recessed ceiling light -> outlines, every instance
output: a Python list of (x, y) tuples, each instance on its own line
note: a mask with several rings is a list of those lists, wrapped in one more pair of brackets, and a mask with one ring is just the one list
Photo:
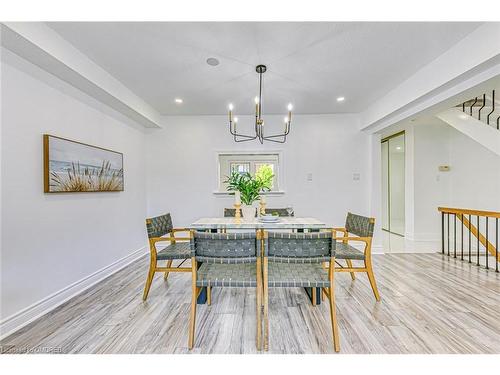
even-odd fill
[(179, 98), (175, 98), (175, 103), (180, 104), (184, 103), (183, 102), (183, 99)]
[(220, 63), (218, 59), (213, 57), (211, 57), (206, 60), (207, 64), (211, 66), (216, 66), (220, 64), (218, 63)]
[(397, 146), (396, 149), (396, 150), (400, 150), (403, 148), (401, 146)]
[(337, 97), (337, 102), (343, 102), (345, 99), (345, 97), (341, 96), (342, 97)]

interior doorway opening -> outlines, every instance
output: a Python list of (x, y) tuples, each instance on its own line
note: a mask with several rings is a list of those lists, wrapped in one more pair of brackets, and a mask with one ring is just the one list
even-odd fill
[(404, 236), (405, 230), (405, 131), (384, 138), (381, 143), (382, 165), (382, 229), (393, 234)]

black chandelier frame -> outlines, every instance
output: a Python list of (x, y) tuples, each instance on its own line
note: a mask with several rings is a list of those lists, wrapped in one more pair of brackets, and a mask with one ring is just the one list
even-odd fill
[(256, 66), (256, 71), (259, 75), (259, 93), (257, 98), (256, 96), (255, 123), (255, 135), (248, 135), (237, 132), (237, 118), (233, 118), (232, 107), (230, 104), (229, 113), (229, 128), (231, 135), (233, 135), (235, 142), (244, 142), (258, 139), (262, 145), (265, 141), (269, 141), (279, 143), (285, 143), (290, 130), (291, 120), (292, 115), (291, 110), (291, 103), (288, 108), (288, 115), (285, 119), (285, 127), (283, 133), (266, 136), (264, 134), (264, 121), (262, 118), (262, 87), (263, 75), (268, 68), (264, 65), (261, 64)]

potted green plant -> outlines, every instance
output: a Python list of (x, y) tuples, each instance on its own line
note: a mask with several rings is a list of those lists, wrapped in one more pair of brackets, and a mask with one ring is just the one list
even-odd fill
[(249, 219), (255, 217), (256, 207), (253, 206), (253, 203), (260, 199), (260, 193), (271, 190), (272, 184), (272, 180), (274, 176), (271, 167), (267, 165), (262, 165), (253, 177), (249, 172), (242, 173), (234, 172), (229, 177), (228, 175), (226, 182), (228, 191), (239, 191), (242, 205), (242, 210), (243, 218)]

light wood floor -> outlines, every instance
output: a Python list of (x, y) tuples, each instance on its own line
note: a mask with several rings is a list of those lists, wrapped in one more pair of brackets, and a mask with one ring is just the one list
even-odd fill
[[(375, 273), (382, 298), (380, 303), (375, 302), (365, 275), (360, 274), (353, 283), (348, 274), (337, 275), (337, 306), (342, 353), (500, 353), (500, 275), (439, 254), (374, 255)], [(2, 341), (3, 349), (11, 352), (28, 347), (54, 348), (62, 353), (190, 353), (187, 349), (190, 290), (190, 274), (172, 274), (166, 283), (158, 273), (154, 281), (147, 303), (143, 303), (141, 298), (148, 262), (148, 258), (143, 258), (45, 316)], [(302, 289), (270, 290), (270, 353), (332, 353), (331, 329), (327, 303), (313, 308)], [(214, 289), (212, 306), (199, 306), (197, 318), (197, 332), (194, 353), (255, 353), (255, 294), (252, 289)]]

